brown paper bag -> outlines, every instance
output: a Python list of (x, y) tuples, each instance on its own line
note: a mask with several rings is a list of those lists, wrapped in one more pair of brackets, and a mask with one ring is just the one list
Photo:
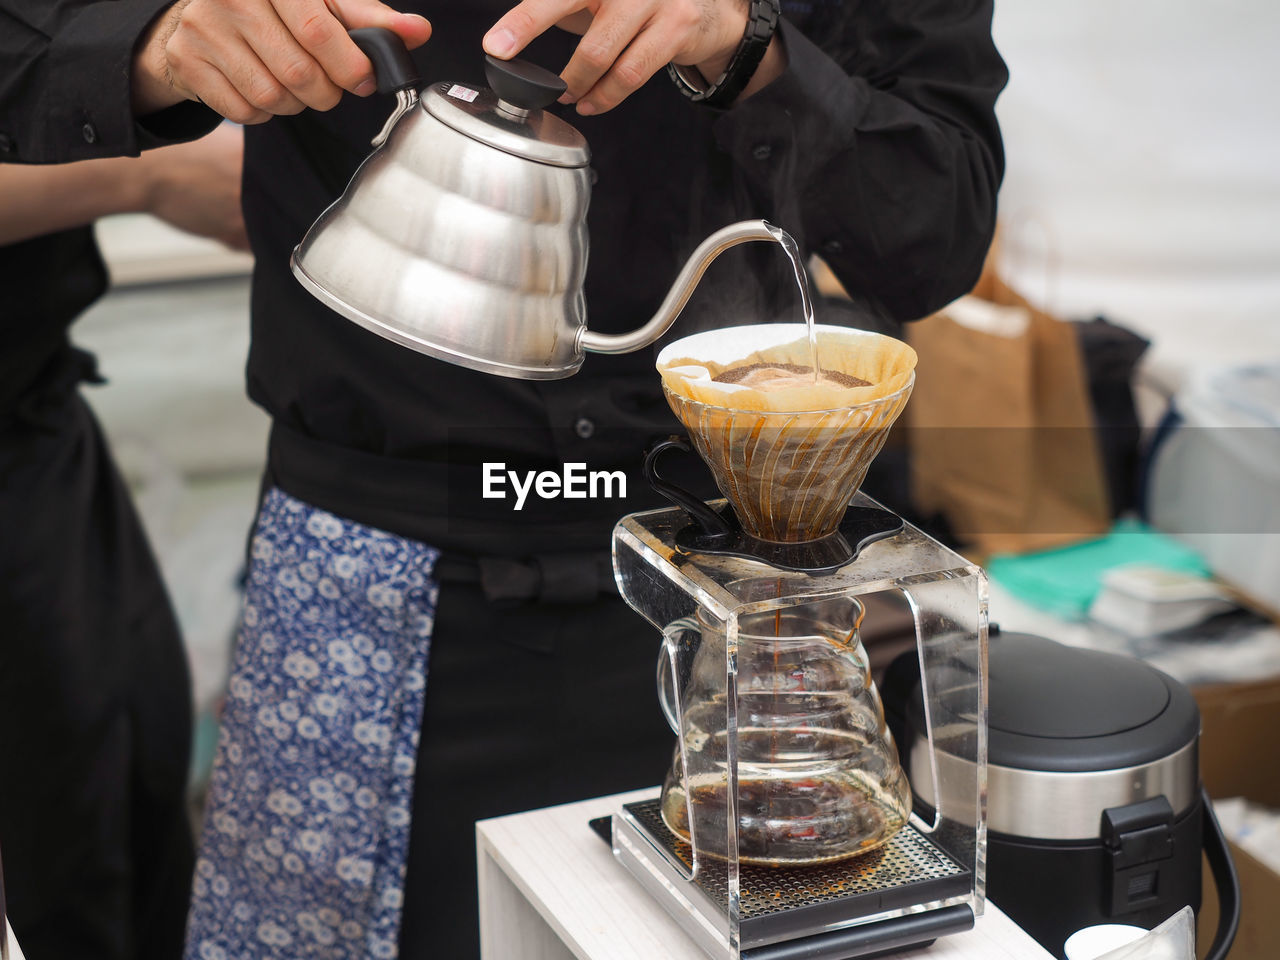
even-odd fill
[(973, 295), (998, 305), (1022, 307), (1029, 312), (1029, 322), (1021, 335), (1003, 336), (962, 325), (943, 313), (910, 325), (909, 340), (919, 355), (916, 389), (905, 414), (910, 426), (913, 495), (918, 509), (927, 514), (941, 513), (961, 540), (981, 553), (1020, 552), (1049, 548), (1101, 535), (1110, 528), (1109, 502), (1080, 350), (1073, 327), (1035, 308), (1003, 283), (989, 266)]

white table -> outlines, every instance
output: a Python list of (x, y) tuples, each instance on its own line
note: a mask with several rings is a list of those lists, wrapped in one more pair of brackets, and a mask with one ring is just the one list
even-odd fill
[(24, 960), (24, 956), (13, 935), (12, 930), (6, 918), (4, 921), (4, 929), (0, 931), (0, 935), (6, 938), (9, 960)]
[[(708, 960), (705, 955), (614, 858), (608, 846), (587, 827), (587, 820), (614, 812), (621, 803), (654, 797), (653, 789), (485, 820), (477, 824), (481, 942), (483, 960)], [(897, 953), (902, 960), (1053, 960), (1050, 955), (990, 902), (973, 930), (940, 938), (931, 946)]]

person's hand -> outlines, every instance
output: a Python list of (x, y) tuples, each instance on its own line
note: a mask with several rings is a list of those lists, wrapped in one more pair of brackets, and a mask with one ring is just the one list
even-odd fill
[(249, 247), (240, 203), (243, 150), (243, 129), (229, 124), (223, 124), (199, 140), (149, 151), (133, 162), (141, 165), (144, 172), (142, 202), (144, 210), (184, 231), (217, 240), (234, 249), (246, 251)]
[[(561, 102), (576, 103), (579, 114), (590, 115), (612, 109), (669, 62), (697, 68), (707, 80), (715, 80), (725, 68), (742, 40), (748, 16), (747, 0), (522, 0), (498, 21), (485, 36), (483, 44), (486, 53), (508, 60), (553, 24), (583, 36), (561, 76), (569, 87)], [(744, 95), (748, 95), (782, 71), (766, 61)]]
[(377, 0), (179, 0), (150, 26), (133, 54), (133, 101), (135, 113), (141, 116), (185, 100), (198, 100), (237, 123), (259, 123), (275, 115), (297, 113), (307, 107), (326, 111), (337, 104), (344, 90), (364, 96), (375, 91), (372, 64), (347, 35), (348, 28), (377, 27), (392, 29), (412, 49), (428, 41), (431, 25), (421, 16), (399, 13)]

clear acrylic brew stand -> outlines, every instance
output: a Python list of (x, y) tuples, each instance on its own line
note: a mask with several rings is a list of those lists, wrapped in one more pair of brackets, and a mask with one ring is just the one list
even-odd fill
[[(821, 957), (823, 944), (831, 944), (832, 956), (853, 956), (920, 942), (970, 926), (983, 909), (985, 856), (987, 579), (981, 569), (907, 523), (897, 535), (868, 544), (856, 559), (834, 573), (819, 576), (785, 573), (758, 561), (683, 552), (675, 546), (677, 533), (690, 522), (684, 511), (673, 508), (628, 515), (616, 525), (612, 544), (615, 573), (624, 599), (659, 631), (669, 634), (673, 625), (695, 622), (722, 624), (725, 647), (724, 749), (721, 775), (727, 804), (724, 842), (681, 842), (662, 823), (656, 803), (628, 805), (613, 816), (614, 854), (712, 958)], [(915, 626), (926, 729), (915, 737), (910, 766), (918, 795), (930, 798), (931, 806), (918, 805), (907, 826), (878, 851), (829, 864), (781, 868), (739, 862), (738, 747), (740, 682), (735, 645), (739, 617), (841, 596), (887, 595), (908, 609)], [(730, 586), (748, 578), (786, 576), (785, 596), (744, 603)], [(858, 493), (852, 506), (879, 507), (872, 499)]]

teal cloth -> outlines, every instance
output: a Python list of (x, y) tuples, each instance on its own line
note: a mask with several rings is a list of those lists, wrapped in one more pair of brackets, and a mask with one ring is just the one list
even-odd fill
[(986, 568), (990, 576), (1020, 600), (1061, 617), (1075, 619), (1083, 618), (1100, 588), (1102, 576), (1109, 570), (1122, 566), (1143, 565), (1207, 576), (1210, 571), (1194, 550), (1136, 520), (1121, 520), (1102, 538), (1057, 549), (1024, 555), (994, 555)]

